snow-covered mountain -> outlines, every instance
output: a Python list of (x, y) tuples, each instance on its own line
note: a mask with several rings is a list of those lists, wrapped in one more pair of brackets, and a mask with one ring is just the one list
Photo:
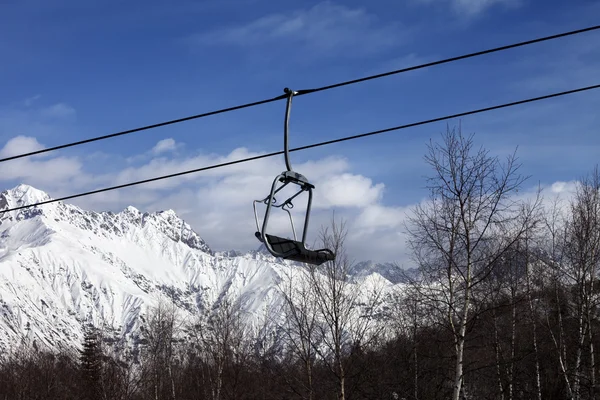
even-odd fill
[[(116, 336), (128, 338), (136, 333), (146, 307), (155, 305), (161, 296), (171, 297), (182, 312), (189, 315), (214, 305), (226, 294), (239, 299), (246, 314), (259, 317), (265, 308), (279, 302), (275, 284), (285, 270), (296, 267), (293, 263), (279, 261), (262, 251), (243, 253), (235, 251), (213, 252), (200, 236), (171, 210), (149, 213), (130, 207), (118, 213), (85, 211), (73, 205), (57, 202), (38, 207), (0, 213), (0, 352), (24, 341), (56, 348), (69, 348), (82, 340), (82, 325), (87, 322), (108, 327)], [(50, 199), (47, 194), (28, 185), (20, 185), (0, 194), (0, 211)], [(393, 277), (381, 273), (388, 267), (376, 268), (369, 263), (355, 273), (392, 281)]]
[(350, 273), (355, 276), (360, 277), (365, 277), (375, 273), (377, 273), (390, 282), (394, 284), (402, 283), (406, 283), (418, 277), (418, 269), (414, 268), (407, 269), (403, 269), (398, 265), (394, 263), (375, 263), (371, 261), (364, 261), (353, 264)]

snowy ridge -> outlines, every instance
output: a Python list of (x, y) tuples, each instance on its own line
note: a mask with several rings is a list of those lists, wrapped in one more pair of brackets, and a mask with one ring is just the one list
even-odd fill
[[(146, 307), (155, 305), (162, 296), (172, 299), (181, 311), (189, 316), (199, 310), (210, 308), (226, 293), (239, 300), (246, 315), (259, 319), (266, 307), (276, 306), (279, 301), (275, 285), (283, 271), (295, 266), (288, 262), (279, 262), (265, 252), (255, 251), (244, 254), (232, 251), (214, 253), (197, 233), (171, 210), (145, 214), (131, 206), (118, 213), (85, 211), (73, 205), (57, 202), (38, 207), (0, 214), (0, 352), (22, 342), (28, 342), (56, 349), (77, 347), (83, 338), (82, 325), (89, 322), (106, 327), (114, 336), (130, 340), (136, 336)], [(0, 194), (0, 210), (51, 199), (47, 194), (28, 185), (20, 185)]]

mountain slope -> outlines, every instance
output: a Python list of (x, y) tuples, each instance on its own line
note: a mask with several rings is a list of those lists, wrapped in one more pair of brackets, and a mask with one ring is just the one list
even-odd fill
[[(238, 299), (247, 315), (258, 319), (266, 306), (274, 306), (279, 300), (274, 287), (281, 273), (295, 265), (287, 262), (279, 262), (269, 255), (259, 251), (242, 254), (232, 252), (214, 253), (195, 231), (171, 210), (144, 214), (131, 206), (119, 213), (86, 211), (72, 205), (57, 202), (38, 207), (0, 214), (0, 350), (5, 350), (23, 341), (55, 348), (70, 348), (82, 340), (82, 324), (89, 322), (105, 327), (116, 336), (131, 339), (140, 328), (140, 318), (147, 306), (156, 304), (160, 297), (172, 298), (180, 311), (190, 317), (199, 310), (211, 308), (226, 294)], [(49, 199), (48, 194), (26, 185), (0, 193), (0, 211)]]
[[(130, 206), (118, 214), (84, 211), (75, 206), (57, 202), (40, 207), (5, 213), (0, 217), (0, 306), (3, 317), (0, 321), (0, 347), (5, 348), (25, 338), (54, 347), (68, 346), (81, 338), (81, 322), (88, 321), (113, 327), (123, 334), (130, 334), (136, 327), (140, 313), (146, 305), (155, 303), (162, 294), (174, 298), (181, 309), (189, 311), (211, 306), (225, 291), (256, 298), (258, 303), (268, 296), (276, 275), (264, 256), (255, 253), (237, 257), (226, 257), (214, 254), (205, 242), (171, 210), (145, 214)], [(26, 185), (19, 186), (0, 195), (0, 210), (50, 199), (47, 194)], [(249, 306), (262, 306), (248, 301)]]

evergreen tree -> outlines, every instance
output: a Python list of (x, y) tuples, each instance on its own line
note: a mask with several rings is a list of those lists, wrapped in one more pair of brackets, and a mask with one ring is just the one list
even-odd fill
[(85, 330), (84, 337), (83, 348), (81, 352), (80, 361), (80, 368), (82, 381), (82, 398), (90, 400), (99, 400), (103, 398), (102, 393), (102, 353), (100, 336), (98, 330), (92, 326)]

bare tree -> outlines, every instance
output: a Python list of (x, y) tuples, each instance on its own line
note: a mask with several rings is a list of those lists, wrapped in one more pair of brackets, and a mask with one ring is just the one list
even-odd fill
[(529, 218), (517, 218), (519, 211), (518, 202), (511, 196), (517, 192), (524, 179), (518, 172), (519, 167), (513, 153), (504, 164), (482, 148), (474, 152), (472, 136), (464, 137), (460, 131), (448, 129), (443, 136), (443, 145), (430, 143), (425, 160), (434, 169), (434, 175), (428, 179), (430, 194), (429, 202), (416, 207), (408, 222), (409, 244), (428, 285), (422, 294), (444, 314), (447, 326), (452, 334), (455, 360), (452, 395), (452, 400), (458, 400), (464, 386), (464, 354), (468, 323), (471, 317), (474, 291), (487, 277), (499, 258), (527, 231), (531, 222)]
[(569, 372), (568, 346), (565, 337), (565, 322), (563, 316), (568, 313), (568, 305), (565, 300), (566, 284), (565, 280), (566, 260), (564, 253), (566, 234), (566, 217), (561, 211), (561, 200), (557, 197), (552, 203), (550, 208), (545, 210), (545, 239), (542, 243), (546, 256), (544, 262), (548, 272), (548, 277), (540, 281), (540, 287), (551, 291), (554, 307), (544, 307), (544, 320), (554, 348), (555, 349), (561, 377), (564, 381), (568, 398), (573, 399), (573, 390), (571, 378)]
[(419, 346), (421, 341), (419, 337), (419, 330), (433, 322), (428, 318), (429, 314), (426, 303), (421, 301), (420, 291), (418, 289), (419, 281), (407, 275), (403, 278), (409, 283), (405, 286), (402, 286), (398, 292), (394, 293), (391, 299), (390, 311), (388, 311), (393, 338), (406, 338), (412, 345), (411, 352), (412, 364), (413, 368), (412, 372), (413, 396), (414, 400), (419, 400), (419, 377), (420, 373), (419, 362)]
[[(578, 181), (573, 198), (569, 201), (567, 207), (561, 207), (561, 203), (557, 199), (546, 213), (545, 247), (547, 255), (546, 264), (551, 273), (550, 282), (553, 295), (553, 307), (546, 307), (546, 326), (553, 344), (568, 398), (575, 400), (586, 396), (581, 386), (587, 384), (589, 398), (595, 398), (596, 373), (594, 340), (595, 341), (593, 325), (598, 306), (597, 273), (600, 266), (600, 173), (596, 167), (592, 174)], [(586, 359), (588, 363), (587, 368), (583, 365)]]
[[(507, 398), (511, 400), (514, 398), (516, 375), (515, 377), (517, 343), (517, 326), (523, 323), (519, 310), (520, 304), (528, 300), (533, 327), (533, 345), (536, 352), (536, 387), (538, 395), (541, 396), (539, 381), (539, 362), (537, 350), (537, 336), (534, 309), (530, 288), (530, 266), (532, 262), (531, 249), (531, 238), (535, 233), (537, 228), (542, 225), (541, 200), (541, 192), (538, 188), (536, 197), (529, 201), (524, 201), (521, 205), (521, 210), (516, 221), (521, 226), (529, 226), (504, 254), (498, 260), (490, 274), (490, 278), (482, 282), (483, 290), (477, 290), (482, 294), (484, 299), (489, 298), (494, 331), (494, 350), (496, 358), (496, 368), (501, 399)], [(508, 328), (499, 329), (498, 325), (497, 308), (505, 308), (509, 308)], [(508, 344), (506, 352), (503, 348), (499, 337), (502, 330), (509, 331), (505, 333)], [(524, 220), (519, 222), (519, 218)]]
[[(175, 352), (175, 341), (180, 328), (180, 318), (178, 314), (176, 305), (160, 300), (155, 308), (149, 310), (147, 317), (147, 326), (144, 332), (144, 337), (146, 342), (145, 357), (145, 365), (148, 369), (154, 398), (157, 400), (165, 397), (165, 393), (172, 400), (176, 400), (176, 393), (175, 380), (173, 368)], [(164, 378), (166, 372), (167, 379)]]
[[(513, 394), (516, 341), (517, 308), (521, 292), (521, 281), (524, 264), (518, 244), (498, 261), (488, 278), (482, 282), (474, 296), (474, 302), (479, 302), (479, 309), (490, 309), (493, 333), (490, 337), (496, 364), (496, 374), (500, 400), (512, 400)], [(508, 316), (503, 319), (503, 312), (505, 308), (509, 308)]]
[(576, 342), (572, 395), (575, 400), (581, 398), (582, 359), (587, 346), (587, 356), (589, 361), (588, 374), (590, 398), (594, 398), (595, 374), (595, 363), (594, 338), (592, 324), (597, 306), (598, 299), (595, 287), (595, 282), (598, 269), (600, 265), (600, 172), (596, 166), (591, 176), (583, 178), (577, 187), (574, 198), (571, 202), (569, 219), (566, 225), (565, 252), (567, 263), (567, 275), (575, 290), (573, 298), (575, 308), (577, 344)]
[[(194, 327), (193, 334), (202, 359), (204, 380), (209, 382), (207, 397), (213, 400), (219, 400), (223, 397), (225, 372), (227, 367), (235, 364), (239, 366), (249, 351), (246, 347), (248, 343), (244, 338), (245, 328), (242, 318), (242, 311), (239, 302), (232, 300), (229, 295), (224, 295), (219, 302), (215, 304), (211, 310), (200, 316)], [(235, 382), (228, 385), (231, 389), (235, 389)]]
[(346, 252), (345, 243), (347, 232), (346, 224), (343, 220), (338, 223), (333, 215), (330, 225), (321, 230), (320, 239), (322, 247), (331, 249), (336, 255), (335, 260), (326, 262), (319, 266), (309, 265), (308, 269), (312, 295), (316, 304), (320, 343), (314, 348), (336, 378), (338, 389), (338, 398), (342, 400), (346, 399), (346, 368), (344, 364), (344, 357), (349, 349), (354, 348), (368, 347), (377, 336), (378, 328), (374, 316), (377, 306), (381, 301), (382, 289), (376, 286), (368, 288), (362, 285), (356, 280), (352, 280), (350, 274), (352, 263), (349, 259)]
[(313, 296), (307, 269), (299, 268), (293, 268), (282, 274), (282, 278), (278, 285), (278, 289), (283, 299), (283, 305), (282, 310), (285, 317), (280, 324), (284, 336), (286, 347), (297, 360), (302, 364), (304, 371), (304, 393), (299, 394), (308, 399), (312, 400), (314, 396), (313, 383), (313, 367), (316, 357), (316, 347), (320, 340), (317, 318), (317, 304), (314, 296)]
[(117, 400), (129, 400), (135, 398), (141, 387), (141, 383), (142, 377), (140, 365), (135, 363), (131, 348), (128, 346), (121, 349), (108, 349), (107, 354), (107, 360), (105, 368), (105, 386), (110, 389), (110, 395), (106, 398)]
[[(533, 247), (535, 247), (535, 240), (540, 231), (539, 226), (543, 226), (543, 217), (541, 217), (537, 232), (526, 233), (524, 239), (525, 267), (525, 291), (528, 307), (531, 330), (531, 337), (535, 360), (535, 380), (536, 396), (537, 400), (542, 400), (542, 387), (541, 378), (540, 355), (538, 333), (538, 317), (540, 314), (538, 302), (534, 302), (534, 287), (536, 279), (534, 274), (539, 273), (539, 258), (533, 255)], [(540, 209), (540, 213), (543, 213), (543, 209)]]

